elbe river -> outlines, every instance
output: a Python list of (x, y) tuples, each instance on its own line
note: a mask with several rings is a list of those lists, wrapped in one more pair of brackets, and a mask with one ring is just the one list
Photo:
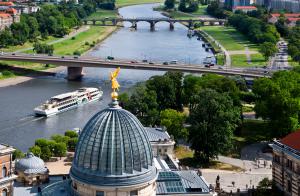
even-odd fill
[[(34, 144), (35, 139), (40, 138), (48, 138), (53, 134), (62, 134), (66, 130), (76, 128), (82, 128), (93, 115), (99, 111), (107, 107), (110, 100), (110, 88), (109, 73), (113, 69), (97, 68), (84, 68), (84, 77), (81, 82), (71, 82), (64, 79), (66, 75), (66, 71), (60, 72), (54, 77), (42, 77), (28, 81), (18, 85), (0, 88), (0, 143), (4, 143), (15, 146), (25, 152)], [(175, 60), (182, 63), (201, 64), (206, 56), (212, 55), (212, 52), (206, 52), (202, 45), (202, 41), (198, 41), (195, 37), (189, 38), (187, 36), (188, 28), (176, 22), (174, 31), (169, 31), (169, 23), (164, 22), (160, 22), (156, 24), (154, 33), (150, 31), (150, 24), (146, 22), (139, 22), (137, 25), (137, 31), (133, 31), (128, 27), (132, 24), (125, 22), (124, 27), (114, 33), (98, 46), (85, 55), (100, 57), (114, 56), (116, 59), (141, 60), (146, 59), (155, 62), (161, 62)], [(33, 113), (33, 109), (51, 97), (55, 95), (75, 90), (81, 87), (101, 87), (104, 93), (103, 98), (101, 101), (85, 105), (73, 110), (49, 117), (35, 117)], [(121, 93), (137, 82), (146, 80), (153, 75), (160, 75), (164, 73), (156, 71), (131, 70), (121, 69), (118, 79), (121, 86)], [(158, 12), (151, 10), (157, 4), (146, 4), (126, 7), (119, 9), (119, 14), (125, 18), (142, 17), (164, 17)]]

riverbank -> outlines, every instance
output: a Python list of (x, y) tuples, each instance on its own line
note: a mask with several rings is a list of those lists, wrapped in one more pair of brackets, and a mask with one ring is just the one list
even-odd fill
[(142, 4), (160, 3), (162, 3), (165, 1), (163, 0), (117, 0), (116, 2), (116, 6), (117, 8), (121, 8), (127, 6)]
[(44, 75), (54, 75), (58, 72), (66, 68), (61, 66), (60, 66), (58, 67), (52, 68), (45, 70), (41, 71), (39, 74), (35, 74), (24, 76), (13, 76), (13, 77), (0, 80), (0, 88), (9, 86), (16, 85), (21, 83), (26, 82), (40, 76)]
[[(86, 53), (98, 44), (99, 44), (113, 33), (119, 28), (115, 27), (106, 27), (92, 26), (86, 31), (82, 32), (75, 36), (74, 35), (75, 39), (70, 37), (70, 38), (58, 43), (53, 44), (55, 49), (54, 54), (59, 55), (73, 55), (74, 51), (78, 51), (82, 54)], [(30, 80), (36, 77), (46, 75), (53, 75), (57, 72), (66, 68), (64, 67), (58, 67), (50, 65), (46, 66), (42, 64), (35, 63), (21, 62), (10, 62), (6, 61), (5, 64), (8, 64), (2, 66), (0, 70), (8, 70), (13, 72), (12, 76), (8, 78), (2, 79), (0, 81), (0, 87), (4, 87), (19, 84)]]

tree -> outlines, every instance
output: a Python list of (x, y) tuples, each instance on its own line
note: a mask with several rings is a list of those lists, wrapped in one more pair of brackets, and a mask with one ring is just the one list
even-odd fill
[(70, 151), (74, 151), (78, 141), (78, 138), (76, 137), (72, 137), (74, 138), (70, 138), (68, 142), (68, 146), (67, 144), (68, 147), (69, 152)]
[(264, 43), (260, 45), (259, 51), (262, 53), (265, 58), (265, 60), (268, 60), (269, 57), (274, 55), (278, 50), (275, 44), (274, 44), (270, 42), (264, 42)]
[(69, 139), (71, 139), (67, 136), (64, 136), (59, 134), (55, 134), (51, 136), (51, 139), (55, 141), (57, 143), (63, 143), (67, 144)]
[(223, 153), (231, 149), (232, 145), (232, 140), (233, 132), (240, 120), (240, 114), (239, 107), (233, 105), (233, 100), (229, 97), (228, 93), (219, 93), (214, 90), (208, 89), (200, 91), (198, 99), (198, 103), (194, 110), (190, 111), (189, 121), (191, 125), (189, 132), (189, 140), (191, 143), (191, 148), (195, 151), (194, 156), (195, 159), (203, 163), (207, 164), (211, 158), (216, 158), (218, 154)]
[(151, 90), (149, 90), (143, 85), (140, 84), (136, 86), (134, 91), (126, 103), (125, 99), (121, 99), (127, 96), (121, 95), (120, 95), (119, 99), (125, 109), (126, 109), (132, 113), (141, 121), (143, 125), (148, 126), (152, 126), (156, 124), (158, 120), (159, 114), (158, 110), (157, 97), (155, 91)]
[(60, 157), (65, 156), (67, 151), (67, 147), (66, 143), (60, 142), (58, 143), (56, 143), (54, 147), (54, 156)]
[(299, 127), (299, 121), (300, 101), (299, 103), (300, 95), (300, 74), (294, 71), (281, 71), (274, 73), (271, 79), (262, 78), (255, 80), (253, 87), (253, 92), (256, 98), (255, 105), (254, 109), (257, 117), (261, 117), (268, 122), (271, 130), (270, 136), (280, 138), (295, 130)]
[(164, 4), (166, 9), (173, 9), (175, 5), (175, 0), (165, 0)]
[(15, 160), (16, 159), (20, 159), (26, 156), (24, 154), (21, 150), (17, 149), (13, 152), (12, 157), (12, 159)]
[(29, 152), (32, 152), (35, 156), (40, 157), (41, 155), (41, 150), (40, 146), (35, 145), (29, 148)]
[(67, 130), (65, 133), (65, 137), (66, 136), (70, 138), (77, 138), (78, 137), (78, 133), (75, 131), (71, 130)]
[(186, 0), (180, 0), (178, 8), (180, 11), (185, 12), (186, 10)]
[(182, 108), (182, 82), (183, 74), (180, 72), (167, 72), (165, 75), (161, 76), (154, 76), (149, 79), (146, 83), (146, 88), (151, 91), (151, 90), (155, 92), (157, 97), (157, 101), (159, 109), (160, 110), (169, 109), (167, 108), (181, 110)]
[(272, 186), (272, 180), (270, 180), (267, 178), (263, 178), (259, 183), (256, 189), (256, 193), (255, 195), (259, 196), (263, 196), (268, 195), (268, 190), (271, 190)]
[(174, 136), (174, 138), (177, 142), (178, 139), (186, 139), (188, 135), (187, 129), (183, 127), (186, 117), (185, 114), (182, 113), (172, 109), (167, 109), (160, 112), (160, 124), (163, 126), (165, 126), (169, 134)]

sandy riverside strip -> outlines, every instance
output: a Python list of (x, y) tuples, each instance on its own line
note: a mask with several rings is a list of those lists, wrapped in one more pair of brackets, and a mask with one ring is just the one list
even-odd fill
[[(46, 75), (53, 75), (53, 74), (63, 70), (66, 68), (62, 66), (58, 66), (58, 67), (41, 70), (41, 74), (30, 75), (26, 76), (18, 76), (10, 78), (0, 80), (0, 88), (19, 84), (33, 79), (39, 76)], [(104, 33), (100, 35), (98, 40), (99, 40), (96, 46), (94, 46), (96, 47), (103, 41), (118, 29), (117, 27), (108, 27), (108, 28)], [(86, 51), (84, 54), (93, 49), (94, 47), (93, 47)]]

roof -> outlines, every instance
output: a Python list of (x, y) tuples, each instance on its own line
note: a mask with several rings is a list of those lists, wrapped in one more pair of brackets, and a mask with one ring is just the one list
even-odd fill
[(296, 21), (300, 20), (300, 18), (287, 18), (288, 21), (293, 22), (291, 21)]
[[(300, 13), (287, 13), (285, 14), (284, 15), (284, 16), (289, 18), (292, 17), (300, 17)], [(280, 17), (281, 14), (277, 13), (274, 13), (270, 15), (273, 17)]]
[(14, 15), (17, 14), (17, 10), (13, 8), (9, 8), (5, 10), (7, 11), (6, 12)]
[(134, 115), (118, 106), (119, 105), (112, 105), (112, 106), (95, 114), (88, 122), (83, 129), (79, 137), (70, 174), (74, 178), (82, 183), (99, 186), (129, 186), (149, 182), (155, 179), (157, 174), (153, 162), (153, 156), (151, 146), (145, 129), (138, 119)]
[(287, 136), (281, 139), (280, 142), (281, 143), (294, 149), (298, 151), (300, 151), (300, 129), (296, 131), (287, 135)]
[(14, 3), (12, 2), (5, 2), (1, 1), (0, 4), (2, 6), (14, 6)]
[(0, 144), (0, 155), (3, 155), (11, 153), (15, 151), (15, 149), (13, 147), (6, 144)]
[(43, 173), (47, 173), (48, 171), (48, 170), (45, 166), (45, 164), (43, 160), (33, 155), (33, 153), (27, 153), (25, 158), (23, 158), (16, 162), (15, 166), (16, 170), (17, 171), (21, 171), (25, 173), (26, 174), (32, 174)]
[(11, 15), (6, 13), (1, 13), (0, 11), (0, 18), (11, 18)]
[(258, 9), (254, 6), (235, 6), (234, 9)]
[(210, 192), (209, 188), (207, 184), (203, 178), (196, 173), (198, 172), (191, 170), (182, 170), (180, 171), (160, 171), (158, 176), (156, 194), (159, 195), (183, 194), (194, 193), (192, 194), (199, 193), (206, 193)]
[(163, 141), (167, 140), (168, 141), (171, 139), (169, 135), (165, 130), (164, 132), (161, 128), (157, 128), (145, 127), (147, 132), (148, 137), (150, 142), (154, 142)]

